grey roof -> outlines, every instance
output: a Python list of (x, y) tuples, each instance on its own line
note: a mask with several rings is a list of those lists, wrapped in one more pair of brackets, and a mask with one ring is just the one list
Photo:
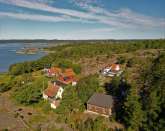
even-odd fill
[(95, 105), (98, 106), (102, 107), (106, 107), (110, 108), (113, 107), (113, 97), (112, 96), (99, 93), (94, 93), (88, 101), (87, 104)]

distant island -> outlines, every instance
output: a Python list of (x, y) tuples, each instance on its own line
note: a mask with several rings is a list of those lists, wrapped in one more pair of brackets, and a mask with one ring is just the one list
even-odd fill
[(18, 54), (34, 54), (38, 53), (39, 49), (37, 48), (25, 48), (21, 49), (15, 52)]

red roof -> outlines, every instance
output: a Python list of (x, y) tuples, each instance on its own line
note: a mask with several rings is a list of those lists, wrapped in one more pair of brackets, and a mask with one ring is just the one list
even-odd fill
[(57, 74), (62, 72), (62, 69), (57, 67), (53, 67), (49, 69), (48, 72), (48, 73), (52, 74), (54, 74), (52, 73)]
[(120, 68), (119, 64), (112, 64), (111, 66), (111, 70), (114, 71), (119, 71), (120, 69)]
[(66, 68), (63, 74), (65, 76), (75, 76), (75, 71), (74, 73), (73, 69), (69, 68), (67, 70)]
[(60, 87), (56, 85), (53, 85), (49, 87), (43, 92), (49, 97), (52, 97), (56, 95)]
[(69, 68), (65, 69), (65, 72), (73, 72), (73, 69), (72, 68)]
[(73, 81), (77, 81), (75, 77), (71, 76), (63, 76), (65, 77), (61, 76), (60, 76), (58, 80), (63, 83), (65, 84), (69, 84), (73, 82)]

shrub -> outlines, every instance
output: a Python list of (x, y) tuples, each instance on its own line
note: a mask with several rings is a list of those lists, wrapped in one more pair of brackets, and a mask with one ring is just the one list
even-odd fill
[(77, 89), (79, 99), (85, 104), (89, 98), (93, 95), (94, 92), (98, 92), (99, 88), (99, 83), (98, 76), (96, 75), (90, 75), (82, 79), (78, 82)]
[(125, 58), (121, 56), (122, 57), (118, 57), (117, 59), (117, 63), (120, 64), (124, 64), (125, 62)]
[(129, 59), (127, 62), (126, 66), (128, 67), (132, 67), (133, 63), (133, 59)]
[(11, 88), (11, 86), (9, 84), (3, 83), (1, 84), (0, 85), (0, 92), (4, 92), (10, 90)]
[[(13, 95), (15, 99), (17, 102), (22, 104), (29, 105), (34, 103), (38, 103), (41, 99), (42, 95), (42, 91), (43, 87), (47, 87), (47, 79), (43, 78), (39, 78), (32, 83), (28, 83), (22, 86), (23, 87), (15, 91)], [(45, 81), (44, 84), (43, 86), (43, 81)]]

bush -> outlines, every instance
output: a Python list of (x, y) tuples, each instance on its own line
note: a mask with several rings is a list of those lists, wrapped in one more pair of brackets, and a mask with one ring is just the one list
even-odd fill
[(129, 59), (127, 62), (126, 66), (128, 67), (132, 67), (133, 65), (133, 59)]
[(80, 74), (81, 72), (81, 66), (77, 64), (73, 64), (72, 67), (74, 71), (76, 74)]
[(20, 75), (21, 74), (28, 73), (32, 72), (32, 68), (31, 64), (33, 63), (30, 62), (22, 62), (24, 63), (20, 63), (14, 64), (9, 67), (9, 71), (11, 75)]
[[(39, 78), (32, 83), (28, 83), (22, 86), (22, 88), (16, 90), (13, 95), (15, 99), (17, 102), (22, 104), (29, 105), (34, 103), (38, 103), (41, 99), (42, 95), (43, 86), (45, 87), (47, 87), (47, 80), (43, 78)], [(44, 85), (43, 84), (43, 80), (44, 82), (45, 80)]]
[(80, 131), (109, 131), (109, 129), (107, 125), (106, 124), (105, 119), (101, 117), (97, 117), (97, 118), (93, 120), (93, 119), (90, 118), (86, 119), (83, 123), (82, 121), (77, 125), (77, 129)]
[(65, 60), (60, 60), (57, 62), (59, 67), (64, 68), (73, 68), (73, 69), (76, 74), (80, 74), (81, 72), (81, 66), (77, 64), (72, 63), (71, 61)]
[(77, 89), (79, 99), (85, 104), (89, 98), (93, 95), (94, 92), (98, 92), (99, 90), (99, 83), (98, 76), (96, 75), (90, 75), (82, 79), (78, 82)]
[(59, 107), (56, 109), (56, 112), (59, 114), (67, 114), (65, 115), (72, 113), (80, 111), (82, 103), (81, 102), (79, 98), (78, 97), (78, 93), (77, 95), (76, 89), (71, 86), (68, 86), (67, 88), (66, 86), (63, 94), (63, 97)]
[(11, 89), (11, 86), (9, 84), (3, 83), (1, 84), (0, 85), (0, 92), (5, 92)]
[(123, 57), (118, 57), (117, 59), (117, 63), (120, 64), (124, 64), (125, 62), (125, 58)]
[(44, 113), (49, 113), (47, 112), (51, 111), (50, 103), (48, 101), (44, 101), (42, 105), (42, 111), (43, 109)]

